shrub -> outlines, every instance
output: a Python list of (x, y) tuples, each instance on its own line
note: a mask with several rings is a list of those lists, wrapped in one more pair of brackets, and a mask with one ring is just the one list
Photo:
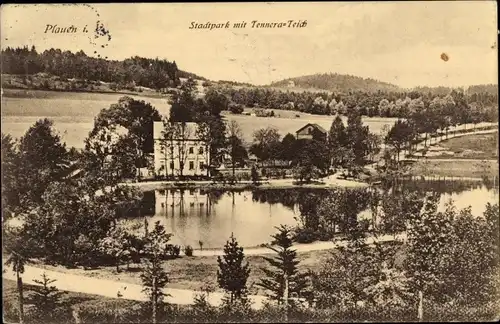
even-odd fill
[(238, 104), (230, 103), (228, 108), (231, 112), (231, 113), (235, 114), (239, 114), (243, 113), (244, 109), (242, 105)]
[(179, 245), (175, 245), (169, 244), (167, 247), (166, 252), (167, 258), (172, 259), (178, 258), (180, 255), (180, 251), (181, 249)]
[(184, 251), (185, 255), (189, 257), (193, 256), (193, 249), (190, 245), (186, 245), (188, 246), (185, 246)]
[(294, 241), (295, 241), (299, 243), (311, 243), (317, 240), (318, 240), (318, 233), (311, 229), (305, 228), (298, 228), (296, 229), (295, 230)]

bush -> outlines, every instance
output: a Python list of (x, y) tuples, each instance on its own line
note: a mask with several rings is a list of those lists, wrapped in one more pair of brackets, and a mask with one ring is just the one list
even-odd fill
[(188, 246), (185, 246), (184, 251), (185, 255), (189, 257), (193, 256), (193, 249), (190, 245), (186, 245)]
[(235, 114), (239, 114), (243, 113), (244, 109), (242, 105), (238, 104), (230, 103), (228, 107), (231, 113)]
[(294, 237), (294, 241), (298, 242), (299, 243), (311, 243), (319, 239), (319, 236), (317, 232), (311, 229), (305, 228), (299, 228), (295, 229)]
[(172, 259), (178, 258), (180, 255), (180, 251), (181, 249), (179, 245), (175, 245), (169, 244), (167, 247), (166, 252), (167, 258)]

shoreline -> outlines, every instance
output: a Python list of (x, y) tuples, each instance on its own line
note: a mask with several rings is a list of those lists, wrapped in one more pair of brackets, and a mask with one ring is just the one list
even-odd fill
[(250, 182), (242, 182), (235, 184), (214, 183), (211, 181), (188, 181), (184, 182), (176, 181), (169, 181), (165, 180), (124, 183), (119, 183), (119, 185), (123, 185), (137, 187), (144, 191), (164, 189), (209, 189), (232, 190), (274, 189), (298, 189), (302, 188), (309, 189), (321, 189), (340, 188), (344, 187), (347, 188), (351, 187), (353, 188), (366, 187), (370, 186), (370, 183), (351, 180), (336, 179), (332, 182), (301, 184), (294, 184), (293, 181), (283, 181), (280, 179), (276, 180), (271, 180), (257, 185)]

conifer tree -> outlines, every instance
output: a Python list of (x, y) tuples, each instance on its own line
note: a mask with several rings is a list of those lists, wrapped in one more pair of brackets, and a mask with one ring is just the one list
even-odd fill
[(141, 279), (144, 287), (143, 291), (148, 295), (152, 310), (152, 322), (156, 324), (157, 320), (158, 309), (164, 298), (168, 295), (163, 292), (163, 289), (169, 281), (168, 274), (162, 266), (162, 258), (167, 248), (168, 242), (171, 235), (166, 233), (164, 227), (157, 221), (153, 230), (148, 235), (146, 238), (145, 250), (147, 257), (146, 262), (146, 266), (141, 275)]
[(272, 268), (262, 268), (266, 276), (257, 285), (270, 291), (270, 297), (275, 300), (280, 304), (284, 303), (287, 304), (290, 295), (296, 295), (300, 297), (307, 287), (307, 274), (299, 272), (297, 266), (299, 262), (296, 251), (292, 249), (291, 229), (283, 225), (277, 228), (278, 232), (272, 236), (273, 240), (269, 248), (278, 254), (275, 258), (265, 257), (264, 258)]
[(238, 243), (233, 234), (231, 234), (230, 240), (228, 240), (224, 247), (224, 254), (221, 258), (220, 255), (217, 260), (218, 261), (219, 269), (217, 272), (217, 280), (220, 288), (224, 289), (229, 296), (230, 305), (237, 300), (245, 299), (247, 292), (246, 284), (250, 273), (249, 264), (244, 262), (244, 257), (243, 248), (238, 245)]
[(36, 308), (37, 314), (37, 318), (40, 320), (45, 320), (49, 321), (57, 307), (60, 301), (59, 300), (61, 296), (65, 293), (60, 291), (55, 287), (51, 285), (57, 280), (51, 279), (43, 272), (41, 280), (35, 279), (33, 281), (41, 286), (34, 286), (33, 288), (34, 294), (31, 299)]

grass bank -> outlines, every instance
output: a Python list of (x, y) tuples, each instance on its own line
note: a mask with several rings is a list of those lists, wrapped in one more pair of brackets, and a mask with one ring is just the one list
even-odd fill
[[(163, 265), (169, 275), (170, 282), (166, 286), (170, 288), (187, 289), (200, 291), (209, 287), (218, 292), (224, 292), (218, 287), (217, 280), (217, 275), (218, 265), (216, 256), (209, 256), (189, 257), (184, 256), (174, 259), (165, 261)], [(118, 281), (125, 283), (137, 284), (141, 284), (140, 276), (141, 268), (139, 264), (131, 264), (129, 271), (123, 265), (120, 272), (116, 272), (116, 267), (112, 266), (89, 270), (85, 270), (81, 268), (74, 269), (70, 269), (60, 266), (52, 266), (37, 262), (36, 266), (50, 270), (102, 279)], [(249, 294), (254, 295), (266, 295), (266, 291), (256, 285), (265, 274), (261, 268), (269, 268), (268, 264), (264, 256), (250, 255), (245, 258), (249, 264), (251, 269), (248, 281)], [(336, 250), (317, 250), (319, 251), (301, 252), (296, 253), (300, 262), (298, 266), (300, 271), (319, 270), (326, 260), (331, 257)], [(397, 262), (401, 263), (404, 257), (404, 248), (402, 245), (397, 257)]]
[(473, 161), (461, 160), (454, 160), (446, 159), (448, 160), (430, 159), (423, 159), (413, 163), (410, 173), (414, 175), (433, 177), (455, 177), (478, 178), (486, 177), (490, 178), (499, 176), (499, 166), (498, 161), (492, 160), (477, 160)]
[(432, 159), (437, 159), (441, 158), (454, 159), (496, 159), (498, 158), (498, 132), (493, 133), (483, 134), (477, 134), (452, 138), (441, 142), (437, 145), (447, 151), (447, 155), (432, 156), (428, 157)]

